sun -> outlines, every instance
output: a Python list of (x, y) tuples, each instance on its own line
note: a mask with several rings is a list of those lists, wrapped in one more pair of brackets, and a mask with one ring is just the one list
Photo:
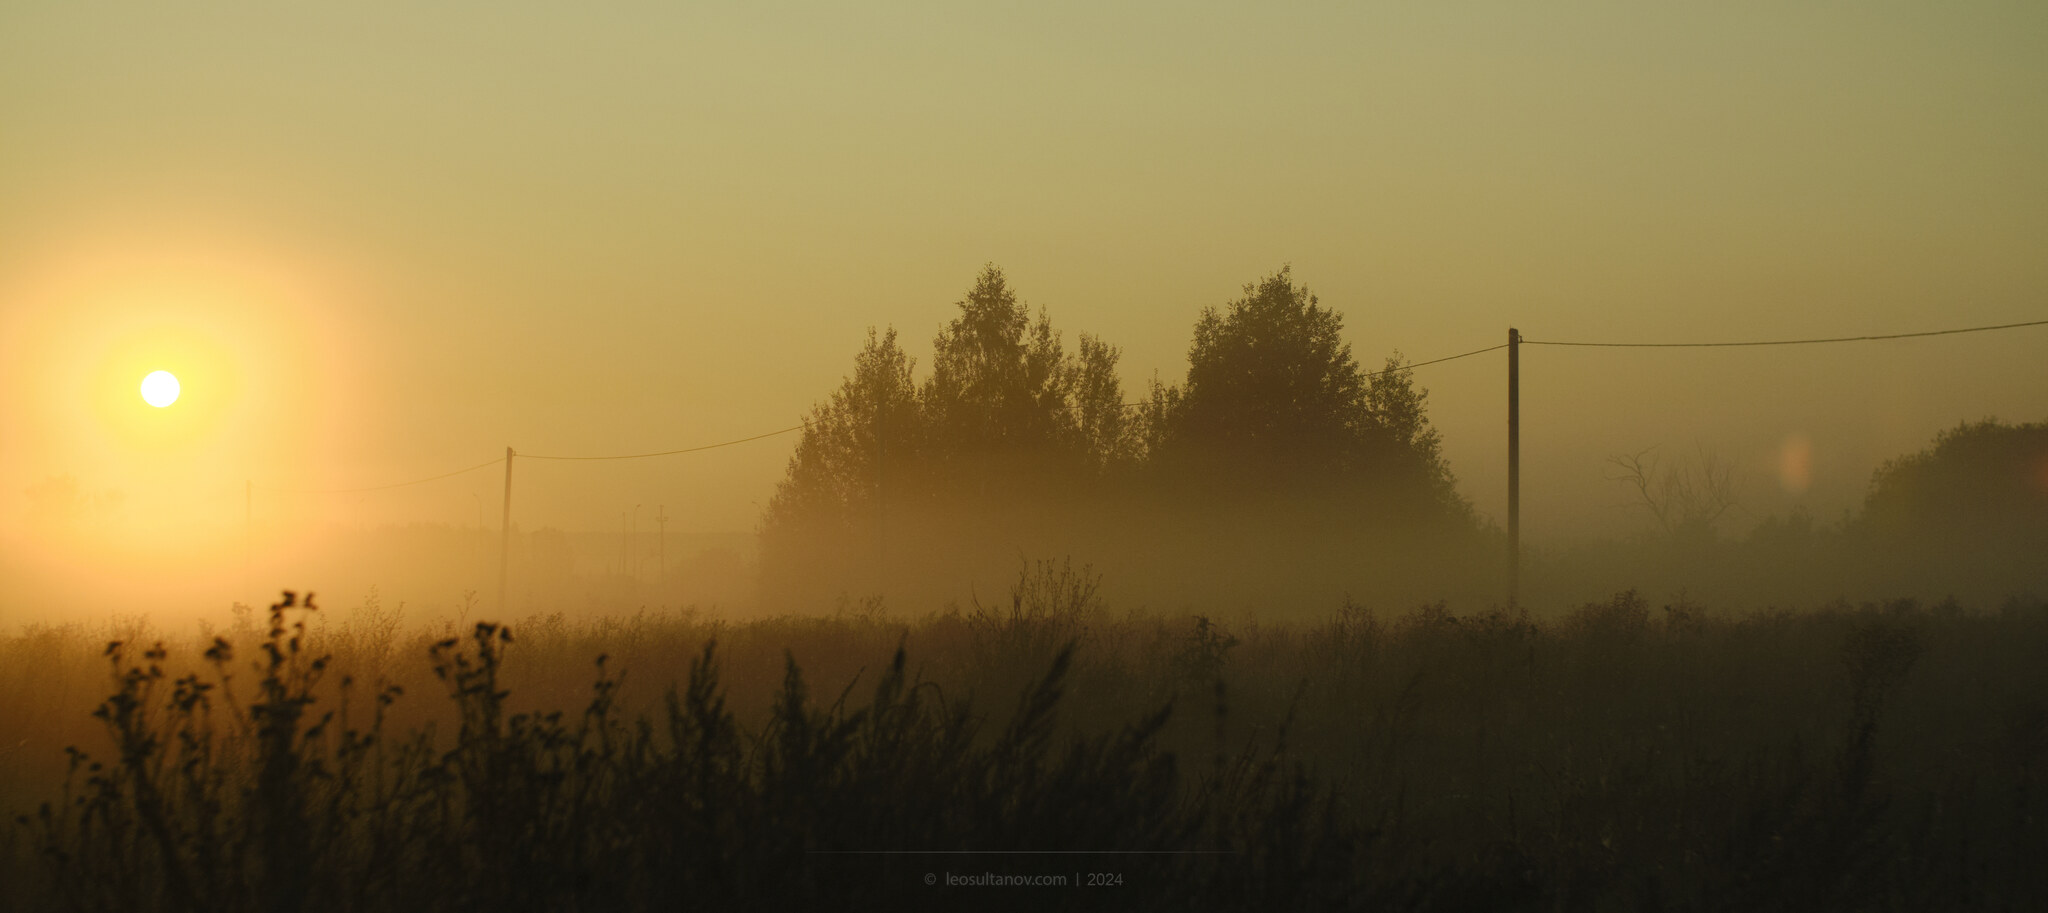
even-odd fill
[(151, 405), (160, 408), (168, 407), (176, 401), (180, 394), (180, 385), (176, 377), (167, 371), (159, 370), (150, 373), (143, 380), (140, 387), (143, 399)]

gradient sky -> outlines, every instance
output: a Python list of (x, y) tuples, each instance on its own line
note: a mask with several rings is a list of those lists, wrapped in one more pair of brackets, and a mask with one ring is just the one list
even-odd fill
[[(1093, 332), (1121, 346), (1127, 387), (1180, 376), (1196, 315), (1284, 264), (1344, 316), (1358, 357), (1371, 365), (1396, 348), (1418, 361), (1493, 344), (1515, 325), (1530, 339), (1685, 341), (1900, 332), (2048, 318), (2048, 7), (2036, 2), (1889, 3), (955, 4), (264, 4), (5, 3), (0, 12), (0, 527), (22, 542), (30, 485), (69, 473), (86, 493), (121, 493), (108, 528), (159, 551), (171, 533), (191, 556), (240, 545), (244, 480), (281, 487), (365, 486), (457, 469), (502, 453), (635, 453), (725, 440), (788, 426), (839, 383), (870, 325), (895, 325), (920, 359), (983, 263), (993, 262), (1068, 335)], [(1643, 525), (1603, 462), (1616, 453), (1710, 447), (1743, 468), (1743, 505), (1754, 517), (1801, 506), (1826, 519), (1856, 502), (1876, 465), (1966, 418), (2048, 419), (2048, 328), (1905, 342), (1744, 350), (1524, 350), (1524, 528), (1540, 542)], [(676, 531), (749, 530), (795, 443), (788, 436), (706, 454), (634, 463), (519, 465), (521, 525), (616, 530), (621, 512), (665, 503)], [(1504, 514), (1504, 358), (1497, 353), (1418, 371), (1461, 487), (1489, 517)], [(267, 529), (322, 522), (496, 524), (499, 475), (488, 471), (401, 492), (348, 497), (259, 494), (254, 512)], [(134, 387), (155, 366), (180, 374), (186, 399), (153, 414)], [(1779, 464), (1803, 440), (1811, 453), (1811, 486), (1787, 485)]]

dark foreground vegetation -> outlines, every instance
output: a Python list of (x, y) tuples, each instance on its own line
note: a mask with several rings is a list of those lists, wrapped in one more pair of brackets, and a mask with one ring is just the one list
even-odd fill
[[(557, 617), (407, 635), (376, 605), (335, 614), (292, 599), (187, 648), (101, 641), (113, 691), (89, 718), (65, 703), (87, 649), (83, 630), (32, 630), (0, 642), (10, 737), (8, 803), (23, 811), (0, 845), (0, 904), (24, 910), (482, 910), (1003, 908), (1612, 910), (2042, 909), (2048, 894), (2039, 863), (2048, 851), (2048, 605), (2018, 599), (1981, 611), (1900, 603), (1722, 617), (1693, 605), (1651, 606), (1630, 592), (1541, 622), (1513, 610), (1453, 617), (1440, 605), (1389, 617), (1352, 605), (1317, 626), (1293, 627), (1109, 614), (1085, 571), (1038, 566), (999, 604), (898, 622), (873, 603), (828, 616), (725, 624), (682, 615), (572, 625)], [(947, 875), (1062, 875), (1062, 886), (948, 886)], [(1003, 850), (1092, 850), (1086, 855), (1010, 855)]]

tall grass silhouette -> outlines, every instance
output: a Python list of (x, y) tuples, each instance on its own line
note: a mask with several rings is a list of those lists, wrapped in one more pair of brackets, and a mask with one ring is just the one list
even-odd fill
[[(66, 750), (68, 776), (7, 832), (3, 899), (16, 907), (91, 910), (550, 910), (1105, 906), (1121, 909), (2024, 909), (2048, 898), (2033, 862), (2048, 845), (2042, 815), (2041, 647), (2048, 642), (2048, 611), (2021, 601), (1991, 615), (1897, 603), (1726, 618), (1685, 602), (1656, 609), (1632, 592), (1543, 623), (1518, 610), (1455, 616), (1442, 603), (1390, 618), (1353, 604), (1311, 629), (1108, 613), (1085, 568), (1028, 566), (1006, 602), (899, 623), (873, 604), (832, 617), (728, 625), (675, 616), (576, 627), (555, 616), (513, 628), (485, 621), (405, 646), (378, 614), (324, 625), (312, 599), (286, 594), (252, 630), (212, 637), (193, 661), (163, 645), (113, 641), (102, 651), (112, 691), (93, 713), (106, 747)], [(1117, 874), (1116, 886), (1039, 888), (926, 885), (933, 873)], [(833, 663), (877, 646), (886, 661), (822, 692), (795, 654), (818, 648)], [(546, 693), (582, 651), (580, 698), (516, 703), (514, 679)], [(672, 683), (628, 684), (662, 672), (657, 656), (678, 656)], [(27, 634), (0, 649), (50, 651), (48, 634)], [(771, 684), (758, 671), (774, 641), (784, 646)]]

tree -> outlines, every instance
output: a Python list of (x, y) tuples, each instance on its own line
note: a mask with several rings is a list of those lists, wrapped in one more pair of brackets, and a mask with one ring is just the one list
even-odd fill
[(873, 332), (837, 393), (814, 409), (783, 478), (765, 511), (761, 529), (765, 582), (789, 595), (808, 581), (832, 586), (851, 581), (887, 589), (889, 575), (909, 560), (962, 559), (994, 549), (1010, 561), (1018, 543), (1081, 528), (1075, 510), (1095, 494), (1109, 470), (1130, 460), (1134, 426), (1122, 407), (1116, 348), (1084, 334), (1077, 354), (1067, 354), (1043, 311), (1034, 318), (991, 264), (980, 273), (955, 316), (934, 341), (933, 371), (921, 386), (913, 382), (913, 362), (899, 346), (895, 331)]
[(1715, 522), (1738, 503), (1733, 466), (1702, 445), (1691, 463), (1661, 461), (1652, 448), (1628, 455), (1611, 457), (1608, 462), (1617, 469), (1607, 478), (1632, 486), (1641, 502), (1657, 521), (1661, 531), (1670, 538), (1695, 543), (1713, 538)]
[(1293, 281), (1286, 267), (1244, 289), (1244, 296), (1221, 309), (1206, 308), (1196, 324), (1186, 383), (1178, 388), (1155, 384), (1143, 414), (1150, 454), (1166, 469), (1202, 477), (1202, 484), (1254, 492), (1284, 489), (1335, 497), (1355, 511), (1365, 500), (1383, 508), (1469, 514), (1440, 451), (1440, 438), (1426, 417), (1426, 391), (1417, 388), (1396, 354), (1381, 373), (1364, 374), (1343, 336), (1342, 316)]
[(926, 427), (912, 375), (913, 360), (903, 353), (893, 328), (879, 334), (871, 328), (866, 344), (855, 360), (855, 370), (827, 402), (814, 406), (790, 463), (765, 512), (762, 526), (763, 550), (771, 559), (828, 543), (851, 543), (878, 522), (883, 490), (908, 494), (916, 491)]
[(1990, 420), (1961, 424), (1940, 434), (1928, 450), (1887, 461), (1875, 471), (1865, 503), (1864, 522), (1872, 532), (1893, 539), (1921, 538), (1954, 540), (2024, 542), (2031, 546), (2048, 544), (2048, 423), (2010, 425)]
[[(934, 343), (931, 375), (918, 385), (894, 332), (873, 334), (837, 394), (816, 408), (763, 520), (763, 572), (832, 585), (862, 577), (895, 592), (909, 561), (952, 576), (1023, 553), (1054, 554), (1075, 549), (1120, 555), (1135, 546), (1232, 549), (1230, 543), (1257, 539), (1256, 548), (1226, 557), (1241, 561), (1287, 560), (1296, 582), (1341, 567), (1355, 572), (1373, 537), (1419, 547), (1424, 527), (1456, 538), (1472, 530), (1470, 508), (1457, 496), (1420, 390), (1395, 355), (1384, 372), (1364, 374), (1343, 338), (1342, 318), (1293, 281), (1287, 268), (1245, 288), (1243, 299), (1205, 311), (1196, 325), (1187, 378), (1181, 387), (1153, 383), (1151, 399), (1133, 410), (1123, 402), (1116, 347), (1084, 333), (1070, 353), (1042, 309), (1034, 316), (994, 264), (983, 269)], [(871, 576), (856, 572), (862, 559), (881, 569)], [(1406, 560), (1380, 549), (1389, 566)]]
[(955, 488), (985, 496), (993, 483), (1013, 488), (1019, 482), (1065, 483), (1087, 478), (1128, 452), (1129, 424), (1121, 405), (1121, 388), (1115, 372), (1118, 349), (1083, 334), (1078, 357), (1068, 356), (1043, 309), (1034, 322), (1027, 307), (1017, 299), (998, 266), (985, 267), (967, 297), (958, 303), (960, 312), (934, 340), (933, 373), (922, 389), (922, 402), (929, 420), (931, 455)]
[(2048, 423), (2010, 424), (1987, 420), (1960, 424), (1941, 433), (1927, 449), (1887, 461), (1874, 472), (1861, 514), (1845, 525), (1843, 540), (1870, 562), (1864, 577), (1893, 592), (1918, 592), (1925, 595), (1989, 601), (2021, 593), (2048, 593), (2048, 565), (2040, 557), (2048, 552)]
[(922, 389), (937, 437), (953, 451), (1017, 448), (1039, 449), (1055, 440), (1066, 379), (1060, 370), (1062, 359), (1060, 342), (1043, 311), (1034, 325), (1027, 308), (1012, 293), (1000, 268), (986, 265), (967, 297), (957, 304), (961, 311), (934, 340), (933, 374)]
[(1374, 460), (1396, 475), (1404, 468), (1410, 476), (1407, 482), (1437, 505), (1469, 521), (1472, 507), (1456, 491), (1455, 480), (1441, 452), (1441, 436), (1428, 420), (1426, 412), (1427, 390), (1414, 385), (1411, 371), (1398, 351), (1388, 357), (1382, 369), (1367, 378), (1365, 396), (1367, 416), (1378, 432), (1376, 439), (1387, 449)]
[(1138, 455), (1138, 422), (1125, 402), (1117, 369), (1120, 353), (1118, 348), (1088, 334), (1080, 334), (1078, 355), (1069, 360), (1064, 370), (1068, 373), (1068, 407), (1081, 450), (1091, 469), (1102, 473), (1134, 462)]
[(1205, 308), (1195, 327), (1188, 374), (1176, 408), (1168, 411), (1160, 447), (1164, 455), (1186, 454), (1225, 464), (1233, 471), (1257, 465), (1269, 472), (1338, 469), (1358, 455), (1356, 446), (1370, 424), (1363, 380), (1349, 345), (1341, 339), (1342, 320), (1304, 287), (1293, 285), (1288, 267), (1244, 289), (1245, 296), (1222, 309)]

